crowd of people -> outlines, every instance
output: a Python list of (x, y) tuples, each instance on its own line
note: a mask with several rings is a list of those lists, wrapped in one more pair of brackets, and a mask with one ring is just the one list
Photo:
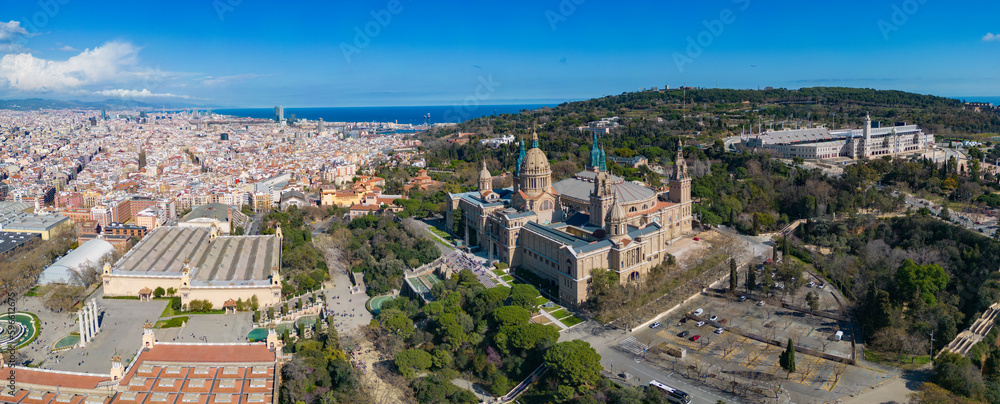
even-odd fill
[(444, 263), (457, 270), (455, 272), (467, 269), (473, 272), (477, 277), (487, 288), (496, 286), (496, 283), (489, 272), (489, 268), (485, 260), (481, 260), (473, 255), (459, 251), (455, 251), (445, 256)]
[(364, 351), (360, 349), (350, 351), (351, 357), (351, 364), (357, 369), (367, 372), (368, 368), (368, 365), (361, 357), (362, 354), (371, 352), (371, 350)]

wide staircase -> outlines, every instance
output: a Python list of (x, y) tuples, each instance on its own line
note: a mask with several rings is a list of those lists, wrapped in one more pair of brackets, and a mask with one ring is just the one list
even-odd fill
[(1000, 303), (995, 303), (989, 307), (989, 309), (966, 330), (962, 331), (954, 340), (947, 345), (944, 349), (961, 355), (967, 355), (972, 346), (981, 341), (991, 330), (994, 322), (1000, 313)]

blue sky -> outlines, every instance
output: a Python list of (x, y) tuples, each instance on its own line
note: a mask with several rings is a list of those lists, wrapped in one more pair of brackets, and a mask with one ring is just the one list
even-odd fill
[(1000, 96), (1000, 21), (1000, 3), (983, 1), (955, 3), (929, 0), (832, 2), (733, 0), (685, 2), (665, 1), (548, 0), (493, 2), (469, 1), (359, 1), (292, 4), (254, 0), (213, 0), (158, 2), (128, 1), (43, 0), (5, 3), (0, 15), (0, 98), (102, 99), (120, 97), (157, 102), (161, 100), (244, 107), (293, 106), (368, 106), (532, 103), (584, 99), (664, 85), (732, 88), (842, 86), (894, 89), (948, 96)]

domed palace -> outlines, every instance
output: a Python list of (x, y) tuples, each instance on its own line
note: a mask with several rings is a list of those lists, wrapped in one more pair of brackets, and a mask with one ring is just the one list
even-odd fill
[(665, 247), (692, 230), (691, 181), (679, 145), (677, 156), (669, 181), (669, 192), (658, 194), (656, 190), (623, 179), (607, 172), (605, 151), (600, 148), (595, 134), (588, 169), (553, 184), (549, 162), (534, 132), (531, 147), (527, 152), (522, 140), (514, 174), (514, 187), (494, 190), (491, 176), (484, 163), (479, 176), (479, 191), (451, 194), (446, 218), (450, 227), (456, 219), (464, 221), (464, 244), (474, 251), (485, 251), (489, 258), (526, 269), (558, 286), (560, 304), (576, 306), (587, 300), (587, 288), (593, 269), (610, 269), (618, 273), (621, 283), (642, 279), (650, 269), (666, 260)]

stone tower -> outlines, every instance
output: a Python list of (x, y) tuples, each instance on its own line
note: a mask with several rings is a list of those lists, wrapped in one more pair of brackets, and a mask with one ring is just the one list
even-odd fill
[(590, 197), (590, 205), (589, 209), (590, 217), (589, 223), (594, 226), (599, 227), (605, 227), (607, 215), (614, 201), (615, 192), (612, 187), (611, 179), (607, 172), (603, 171), (598, 171), (594, 181), (594, 188), (591, 192)]
[(483, 167), (480, 173), (478, 182), (479, 188), (480, 193), (484, 195), (488, 193), (492, 190), (492, 178), (486, 166), (486, 162), (484, 161), (482, 162)]
[(669, 182), (669, 189), (668, 198), (670, 202), (677, 203), (684, 203), (690, 201), (691, 189), (691, 179), (688, 173), (688, 168), (682, 154), (682, 147), (679, 141), (678, 146), (677, 155), (674, 164), (674, 169)]
[(627, 235), (627, 217), (625, 212), (621, 205), (618, 202), (617, 198), (614, 198), (614, 201), (607, 216), (607, 224), (606, 229), (610, 238), (616, 242)]

